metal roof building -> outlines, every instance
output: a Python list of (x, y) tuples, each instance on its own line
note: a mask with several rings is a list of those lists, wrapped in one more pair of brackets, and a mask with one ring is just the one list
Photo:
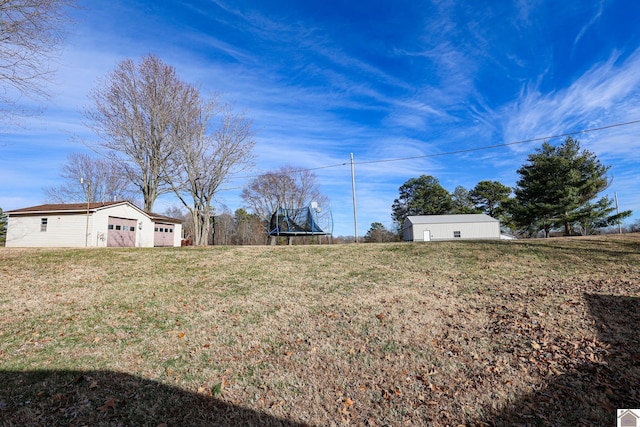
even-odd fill
[(485, 214), (460, 214), (456, 215), (436, 215), (408, 216), (405, 221), (403, 227), (403, 240), (419, 242), (426, 241), (463, 240), (496, 240), (500, 239), (500, 224), (498, 220)]

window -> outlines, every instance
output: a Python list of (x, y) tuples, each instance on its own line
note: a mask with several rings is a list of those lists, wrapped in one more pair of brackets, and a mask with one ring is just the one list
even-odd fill
[(459, 231), (454, 231), (453, 233), (453, 237), (456, 238), (460, 238), (461, 236), (461, 232)]
[(46, 232), (47, 230), (48, 218), (41, 218), (41, 232)]
[(135, 227), (133, 226), (129, 226), (129, 231), (131, 232), (135, 232)]
[(121, 225), (116, 225), (115, 228), (117, 230), (121, 230)]
[(154, 230), (156, 232), (158, 232), (158, 227), (155, 227)]
[(108, 230), (112, 230), (114, 229), (114, 225), (112, 224), (108, 224)]
[(170, 233), (173, 233), (173, 229), (171, 228), (169, 229), (168, 229)]

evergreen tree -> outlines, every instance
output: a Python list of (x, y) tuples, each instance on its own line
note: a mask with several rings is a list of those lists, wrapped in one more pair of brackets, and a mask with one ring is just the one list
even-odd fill
[[(610, 216), (611, 210), (607, 211), (612, 202), (606, 197), (594, 203), (590, 203), (610, 184), (606, 174), (611, 166), (604, 166), (597, 158), (595, 154), (586, 150), (581, 150), (578, 141), (568, 137), (562, 145), (555, 147), (546, 142), (535, 153), (528, 155), (528, 163), (518, 170), (520, 177), (515, 190), (516, 202), (512, 214), (518, 226), (533, 233), (543, 229), (547, 237), (551, 229), (563, 228), (566, 235), (573, 234), (574, 226), (586, 220), (594, 226), (612, 221), (614, 217)], [(631, 215), (629, 211), (616, 216), (617, 219)]]
[(508, 200), (509, 196), (511, 193), (511, 188), (496, 181), (483, 180), (479, 182), (469, 194), (469, 196), (475, 207), (491, 217), (498, 218), (501, 209), (501, 204)]
[(471, 198), (471, 194), (469, 190), (462, 186), (457, 186), (454, 191), (451, 195), (452, 201), (452, 207), (451, 214), (475, 214), (481, 211), (475, 206), (473, 201)]
[(364, 237), (364, 241), (368, 243), (392, 242), (397, 240), (397, 236), (391, 231), (387, 230), (383, 224), (379, 222), (373, 222), (370, 228)]
[(406, 216), (423, 215), (430, 215), (447, 214), (451, 213), (453, 206), (452, 198), (448, 191), (440, 185), (438, 179), (432, 176), (423, 175), (418, 178), (411, 178), (399, 188), (399, 198), (395, 199), (392, 208), (392, 217), (399, 231), (401, 230)]

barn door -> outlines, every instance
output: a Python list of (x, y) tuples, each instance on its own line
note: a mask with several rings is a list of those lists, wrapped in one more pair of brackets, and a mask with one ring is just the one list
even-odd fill
[(431, 240), (430, 231), (431, 230), (424, 230), (423, 233), (423, 241), (427, 242)]
[(108, 220), (107, 247), (135, 247), (136, 231), (136, 227), (137, 221), (134, 219), (128, 219), (113, 217), (109, 217)]

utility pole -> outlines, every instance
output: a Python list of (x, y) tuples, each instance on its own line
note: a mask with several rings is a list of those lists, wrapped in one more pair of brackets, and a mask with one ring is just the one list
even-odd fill
[[(616, 211), (619, 216), (619, 209), (617, 192), (614, 192), (615, 203), (616, 207)], [(621, 222), (620, 219), (617, 220), (618, 224), (619, 234), (622, 234)]]
[[(89, 226), (90, 205), (91, 195), (91, 181), (87, 179), (87, 202), (86, 219), (85, 240), (85, 247), (88, 247), (88, 240), (89, 232), (88, 234)], [(84, 183), (84, 180), (81, 176), (80, 181), (81, 185), (85, 184)]]
[(355, 185), (354, 164), (353, 153), (350, 153), (351, 172), (352, 184), (353, 209), (354, 211), (354, 229), (355, 243), (358, 243), (357, 219), (356, 194)]

